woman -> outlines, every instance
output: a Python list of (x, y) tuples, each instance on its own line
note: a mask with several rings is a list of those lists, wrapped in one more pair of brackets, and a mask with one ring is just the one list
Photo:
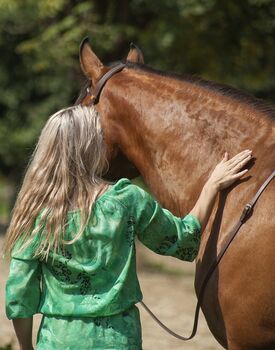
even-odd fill
[(134, 240), (135, 236), (148, 247), (157, 253), (191, 261), (196, 257), (200, 242), (200, 235), (207, 223), (218, 192), (227, 187), (246, 173), (247, 169), (240, 171), (251, 158), (251, 151), (246, 150), (229, 160), (227, 153), (216, 167), (206, 183), (194, 208), (183, 218), (176, 217), (163, 208), (147, 193), (124, 178), (112, 185), (101, 177), (107, 168), (106, 153), (99, 116), (95, 109), (82, 106), (75, 106), (56, 113), (48, 121), (43, 129), (28, 168), (14, 208), (7, 234), (6, 251), (11, 254), (10, 272), (6, 287), (6, 310), (8, 318), (12, 319), (21, 350), (32, 350), (32, 315), (41, 312), (43, 316), (37, 339), (37, 349), (105, 349), (141, 349), (142, 340), (139, 313), (135, 305), (142, 297), (136, 273)]

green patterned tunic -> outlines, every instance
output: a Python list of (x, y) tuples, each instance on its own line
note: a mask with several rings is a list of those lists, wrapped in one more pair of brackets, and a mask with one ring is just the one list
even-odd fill
[[(37, 340), (37, 349), (73, 350), (104, 349), (128, 349), (137, 350), (141, 349), (141, 334), (139, 314), (135, 304), (143, 299), (136, 272), (135, 246), (134, 241), (136, 236), (145, 246), (159, 254), (172, 256), (184, 260), (192, 261), (196, 257), (200, 242), (200, 224), (194, 216), (188, 215), (182, 219), (174, 216), (168, 210), (164, 209), (146, 192), (126, 179), (121, 179), (104, 193), (96, 202), (88, 224), (81, 238), (73, 244), (68, 246), (59, 254), (51, 254), (47, 262), (33, 258), (35, 243), (20, 254), (13, 250), (8, 281), (6, 287), (6, 312), (9, 319), (29, 317), (36, 313), (44, 314)], [(76, 210), (68, 212), (67, 239), (72, 239), (78, 230), (81, 211)]]

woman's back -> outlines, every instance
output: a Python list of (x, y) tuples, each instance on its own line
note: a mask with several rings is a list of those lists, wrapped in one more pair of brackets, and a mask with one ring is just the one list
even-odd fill
[[(186, 260), (194, 260), (198, 250), (200, 239), (199, 235), (200, 225), (196, 218), (189, 214), (183, 219), (178, 218), (159, 206), (157, 202), (147, 193), (126, 179), (121, 179), (98, 198), (94, 205), (90, 218), (80, 238), (70, 245), (66, 245), (58, 252), (50, 251), (47, 261), (35, 258), (35, 249), (42, 235), (37, 235), (37, 239), (24, 251), (13, 250), (10, 275), (7, 285), (7, 297), (6, 304), (8, 318), (28, 317), (38, 312), (43, 314), (45, 318), (41, 324), (42, 330), (46, 328), (60, 328), (62, 324), (70, 319), (69, 325), (76, 319), (81, 319), (93, 321), (108, 317), (111, 324), (116, 319), (115, 323), (123, 324), (123, 317), (129, 317), (139, 330), (136, 334), (140, 340), (139, 314), (134, 305), (143, 299), (138, 281), (136, 271), (135, 246), (134, 241), (136, 236), (148, 247), (158, 253), (166, 255), (170, 255)], [(65, 240), (72, 240), (79, 230), (81, 210), (68, 211)], [(45, 332), (41, 330), (38, 344), (44, 344)], [(74, 325), (76, 333), (82, 332), (78, 326)], [(133, 341), (133, 337), (128, 334), (126, 338)], [(65, 338), (61, 331), (58, 338)], [(52, 320), (58, 327), (53, 326)]]

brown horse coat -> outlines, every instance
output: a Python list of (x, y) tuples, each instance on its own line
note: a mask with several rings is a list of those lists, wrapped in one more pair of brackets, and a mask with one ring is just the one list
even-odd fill
[[(226, 236), (232, 227), (238, 220), (245, 204), (250, 201), (260, 186), (271, 173), (275, 164), (275, 110), (237, 90), (195, 78), (181, 78), (172, 74), (165, 74), (136, 63), (144, 61), (141, 52), (133, 47), (128, 56), (126, 68), (112, 77), (103, 88), (97, 108), (101, 116), (110, 159), (115, 159), (121, 172), (115, 173), (122, 176), (130, 176), (135, 173), (131, 164), (136, 167), (153, 194), (163, 206), (169, 209), (175, 214), (183, 216), (193, 207), (206, 180), (213, 168), (221, 159), (225, 150), (232, 156), (245, 149), (253, 149), (254, 160), (250, 164), (250, 170), (246, 177), (221, 194), (202, 238), (200, 253), (197, 259), (197, 268), (195, 285), (197, 292), (208, 267), (220, 250)], [(275, 349), (275, 181), (272, 181), (255, 206), (254, 214), (243, 226), (208, 283), (202, 308), (211, 331), (220, 344), (231, 350)], [(94, 53), (86, 41), (81, 48), (81, 64), (84, 72), (93, 86), (107, 70)], [(129, 160), (117, 161), (122, 154)], [(88, 99), (84, 97), (82, 103), (88, 103)]]

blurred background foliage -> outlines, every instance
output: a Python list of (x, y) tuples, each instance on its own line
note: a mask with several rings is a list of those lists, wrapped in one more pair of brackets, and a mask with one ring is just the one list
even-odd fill
[(0, 170), (0, 217), (3, 222), (8, 220), (9, 207), (20, 185), (24, 171), (42, 126), (50, 114), (63, 107), (72, 104), (77, 96), (83, 79), (78, 62), (78, 47), (83, 37), (88, 35), (94, 50), (103, 62), (125, 58), (131, 41), (137, 44), (144, 53), (146, 64), (160, 69), (199, 75), (205, 78), (232, 85), (271, 102), (275, 100), (275, 0), (269, 0), (91, 0), (87, 1), (69, 0), (0, 0)]

